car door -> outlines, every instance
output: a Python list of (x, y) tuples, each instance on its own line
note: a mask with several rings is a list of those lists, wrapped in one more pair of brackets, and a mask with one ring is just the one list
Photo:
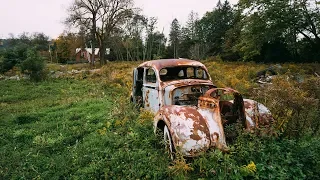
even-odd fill
[(142, 68), (135, 68), (133, 72), (133, 78), (132, 95), (132, 102), (140, 107), (142, 104), (142, 95), (143, 79), (144, 69)]
[(144, 108), (155, 113), (159, 110), (159, 106), (160, 102), (159, 99), (159, 95), (158, 80), (156, 72), (153, 68), (149, 67), (147, 67), (145, 68), (144, 77), (144, 81), (142, 90), (143, 92), (143, 100)]

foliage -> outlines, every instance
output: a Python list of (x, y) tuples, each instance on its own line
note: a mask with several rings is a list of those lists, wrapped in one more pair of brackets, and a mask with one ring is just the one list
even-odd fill
[[(213, 10), (206, 12), (204, 16), (199, 18), (195, 12), (191, 11), (186, 24), (180, 24), (179, 20), (174, 18), (171, 24), (169, 37), (165, 36), (163, 32), (157, 30), (157, 17), (147, 17), (141, 14), (140, 10), (136, 8), (131, 0), (85, 1), (75, 0), (68, 12), (69, 16), (66, 21), (67, 25), (72, 25), (78, 29), (82, 43), (78, 44), (78, 42), (61, 44), (59, 53), (60, 61), (64, 62), (73, 57), (74, 44), (95, 48), (100, 47), (100, 64), (106, 64), (106, 58), (110, 61), (121, 60), (133, 61), (166, 58), (179, 58), (204, 59), (214, 56), (218, 56), (225, 61), (235, 61), (278, 62), (319, 62), (319, 32), (319, 3), (311, 0), (286, 0), (282, 1), (272, 0), (240, 0), (237, 5), (232, 6), (228, 0), (219, 0)], [(105, 54), (106, 48), (111, 48), (110, 54)], [(26, 43), (29, 38), (21, 37)], [(37, 36), (40, 41), (42, 36)]]
[[(90, 32), (90, 40), (92, 48), (95, 49), (97, 43), (99, 44), (100, 52), (100, 61), (103, 65), (106, 63), (104, 57), (105, 57), (106, 41), (119, 27), (125, 23), (126, 19), (133, 17), (133, 5), (132, 0), (98, 0), (94, 1), (86, 0), (74, 0), (69, 10), (69, 16), (66, 20), (66, 23), (78, 27), (82, 27), (86, 31)], [(92, 62), (95, 62), (94, 55)]]
[(178, 53), (179, 46), (181, 35), (181, 28), (178, 20), (176, 19), (174, 19), (171, 24), (171, 28), (169, 36), (170, 37), (169, 40), (173, 49), (173, 58), (178, 58), (179, 56), (179, 51)]
[[(122, 60), (133, 61), (166, 58), (175, 58), (206, 59), (214, 56), (226, 61), (250, 61), (271, 63), (276, 62), (319, 62), (320, 34), (319, 24), (320, 4), (313, 0), (241, 0), (235, 5), (231, 5), (228, 0), (219, 0), (215, 7), (200, 17), (191, 10), (186, 24), (181, 24), (178, 19), (174, 18), (171, 25), (169, 36), (165, 37), (164, 29), (157, 29), (157, 17), (145, 17), (138, 8), (134, 8), (134, 2), (130, 0), (98, 0), (94, 1), (82, 0), (74, 0), (68, 11), (69, 15), (65, 22), (77, 29), (78, 33), (64, 33), (51, 44), (47, 35), (40, 33), (31, 34), (24, 33), (17, 37), (13, 36), (3, 41), (4, 45), (0, 49), (11, 49), (20, 44), (24, 44), (35, 48), (52, 61), (62, 63), (73, 61), (76, 48), (85, 47), (100, 48), (100, 64), (106, 64), (107, 60), (111, 61)], [(10, 70), (17, 63), (15, 58), (7, 58), (0, 54), (3, 58), (1, 63), (2, 71)], [(106, 48), (110, 48), (110, 54), (106, 55)], [(52, 53), (45, 52), (50, 49)]]
[[(298, 52), (302, 50), (298, 46), (304, 41), (308, 41), (308, 43), (311, 47), (311, 54), (318, 55), (315, 48), (319, 48), (319, 35), (320, 31), (318, 26), (319, 22), (319, 8), (315, 1), (309, 0), (297, 0), (293, 1), (287, 0), (282, 1), (272, 0), (252, 0), (254, 1), (243, 0), (239, 1), (239, 6), (244, 15), (242, 21), (241, 21), (243, 29), (241, 33), (240, 41), (237, 45), (238, 50), (243, 54), (245, 60), (261, 60), (259, 56), (261, 54), (263, 61), (277, 61), (275, 62), (285, 61), (288, 59), (299, 60), (299, 58), (303, 59), (306, 61), (317, 61), (319, 56), (313, 57), (309, 59), (304, 52)], [(274, 48), (268, 53), (262, 55), (263, 46), (274, 46), (274, 44), (281, 44), (282, 49)], [(278, 51), (279, 57), (275, 59), (269, 57), (275, 50)]]
[[(178, 155), (176, 161), (171, 161), (165, 154), (163, 145), (153, 133), (152, 115), (145, 111), (139, 112), (129, 101), (132, 77), (131, 69), (141, 62), (112, 62), (105, 66), (101, 70), (88, 75), (85, 80), (67, 76), (60, 79), (51, 79), (38, 83), (32, 83), (28, 81), (0, 81), (1, 90), (0, 95), (0, 134), (2, 141), (0, 141), (0, 179), (26, 178), (55, 179), (63, 178), (80, 179), (228, 179), (319, 179), (320, 157), (319, 133), (311, 136), (307, 133), (301, 133), (299, 139), (290, 139), (285, 136), (268, 137), (250, 133), (242, 130), (239, 125), (229, 129), (237, 134), (236, 138), (229, 142), (230, 152), (226, 153), (212, 149), (193, 159), (186, 159)], [(308, 76), (317, 67), (313, 64), (303, 65), (284, 64), (279, 79), (274, 80), (276, 85), (283, 85), (287, 90), (288, 96), (280, 94), (277, 99), (282, 103), (284, 98), (293, 104), (297, 104), (299, 100), (308, 97), (319, 99), (318, 79)], [(254, 96), (264, 103), (265, 97), (251, 94), (253, 88), (263, 89), (250, 80), (258, 70), (264, 69), (265, 65), (250, 63), (228, 63), (204, 61), (218, 86), (231, 85), (235, 88), (242, 88), (246, 97)], [(297, 73), (305, 75), (305, 81), (300, 84), (280, 78), (288, 76), (293, 79), (292, 75)], [(273, 108), (268, 102), (276, 102), (275, 98), (265, 100), (274, 113), (285, 108), (276, 105), (277, 109)], [(279, 113), (276, 118), (292, 120), (290, 116)], [(77, 65), (64, 66), (65, 70), (83, 68)], [(50, 69), (63, 67), (50, 65)], [(313, 116), (314, 124), (319, 117)], [(309, 111), (315, 106), (309, 104)]]
[(81, 37), (80, 34), (68, 33), (63, 33), (56, 39), (55, 39), (54, 43), (56, 46), (56, 47), (55, 51), (52, 51), (52, 56), (55, 56), (55, 62), (60, 63), (65, 63), (68, 61), (75, 59), (76, 51), (77, 48), (83, 48), (85, 47), (84, 40), (85, 37)]
[(42, 56), (46, 57), (44, 56), (47, 54), (43, 51), (47, 51), (49, 42), (48, 41), (49, 37), (42, 33), (34, 33), (30, 35), (27, 33), (23, 33), (17, 37), (15, 37), (12, 35), (9, 39), (5, 40), (5, 42), (3, 48), (0, 48), (0, 73), (4, 73), (12, 69), (16, 66), (18, 66), (24, 61), (28, 58), (27, 56), (29, 54), (27, 53), (28, 49), (33, 48), (35, 51), (42, 52)]
[(232, 22), (234, 18), (234, 13), (232, 8), (229, 2), (228, 1), (224, 1), (223, 5), (220, 0), (218, 3), (216, 7), (213, 11), (209, 12), (208, 12), (197, 22), (196, 27), (198, 35), (199, 41), (204, 45), (205, 45), (207, 50), (206, 55), (209, 56), (217, 55), (222, 53), (223, 51), (222, 47), (224, 43), (225, 35), (226, 37), (226, 32), (231, 28)]
[(34, 47), (39, 51), (44, 51), (48, 50), (49, 41), (49, 37), (43, 33), (34, 33), (30, 34), (25, 32), (16, 37), (15, 37), (12, 33), (9, 38), (4, 40), (4, 44), (3, 48), (8, 49), (13, 48), (22, 44), (23, 44)]
[(273, 80), (273, 84), (263, 89), (256, 92), (258, 97), (265, 100), (267, 106), (270, 107), (276, 120), (276, 124), (278, 129), (286, 135), (293, 137), (303, 137), (306, 133), (319, 134), (320, 127), (320, 123), (315, 119), (319, 119), (319, 104), (319, 88), (320, 82), (319, 78), (311, 78), (301, 83), (295, 81), (284, 77), (279, 77)]
[(26, 52), (28, 48), (28, 45), (23, 43), (19, 43), (13, 47), (0, 50), (0, 73), (4, 73), (10, 70), (16, 65), (22, 62), (27, 58), (27, 54)]
[(45, 78), (45, 74), (44, 70), (45, 66), (45, 63), (43, 59), (38, 53), (36, 50), (32, 49), (28, 49), (27, 52), (27, 57), (21, 64), (21, 68), (22, 72), (26, 73), (30, 75), (30, 79), (35, 81), (39, 81), (44, 79)]

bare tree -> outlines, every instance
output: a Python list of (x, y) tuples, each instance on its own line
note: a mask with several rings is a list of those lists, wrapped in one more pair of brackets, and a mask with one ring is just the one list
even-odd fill
[(70, 12), (69, 16), (66, 21), (69, 24), (74, 25), (77, 27), (87, 27), (91, 34), (91, 40), (92, 52), (93, 56), (92, 59), (94, 63), (94, 55), (96, 43), (100, 44), (99, 45), (100, 51), (100, 61), (103, 65), (105, 63), (104, 56), (105, 56), (106, 42), (107, 38), (111, 36), (112, 32), (119, 26), (124, 23), (126, 18), (130, 18), (133, 13), (133, 4), (132, 0), (75, 0), (69, 10)]
[(66, 21), (67, 24), (69, 24), (73, 25), (77, 27), (87, 27), (91, 34), (91, 39), (92, 57), (91, 61), (93, 65), (95, 61), (95, 48), (96, 42), (97, 24), (99, 19), (101, 19), (99, 11), (102, 9), (104, 1), (102, 0), (74, 0), (74, 1), (70, 8), (69, 9), (69, 16)]
[(98, 13), (101, 17), (100, 22), (101, 27), (98, 28), (97, 35), (99, 41), (100, 49), (100, 59), (102, 64), (106, 63), (105, 62), (104, 55), (105, 57), (106, 42), (108, 38), (112, 35), (113, 31), (117, 29), (127, 21), (125, 20), (132, 17), (134, 13), (133, 2), (132, 0), (104, 0), (102, 11)]

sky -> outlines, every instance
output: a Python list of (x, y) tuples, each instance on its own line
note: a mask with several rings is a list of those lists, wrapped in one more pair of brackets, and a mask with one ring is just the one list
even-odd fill
[[(67, 30), (63, 22), (68, 15), (67, 10), (73, 0), (0, 0), (1, 3), (0, 8), (0, 39), (9, 37), (10, 32), (16, 36), (24, 32), (34, 33), (35, 32), (43, 32), (51, 38), (56, 38), (65, 30)], [(149, 17), (158, 17), (158, 22), (157, 26), (160, 33), (163, 29), (165, 34), (168, 34), (170, 30), (170, 25), (173, 19), (176, 18), (183, 24), (187, 21), (189, 12), (194, 11), (201, 17), (208, 11), (212, 11), (219, 0), (135, 0), (135, 6), (141, 9), (143, 14)], [(239, 0), (229, 0), (230, 4), (234, 4)]]

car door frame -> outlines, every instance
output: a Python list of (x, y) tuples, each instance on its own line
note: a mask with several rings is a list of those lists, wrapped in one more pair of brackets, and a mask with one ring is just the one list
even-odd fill
[[(155, 68), (151, 67), (144, 67), (143, 85), (142, 90), (143, 101), (143, 105), (145, 109), (155, 113), (160, 109), (160, 101), (161, 97), (160, 99), (159, 87), (159, 77), (158, 73)], [(151, 82), (147, 80), (147, 74), (149, 69), (151, 69), (154, 71), (155, 77), (155, 82)]]

